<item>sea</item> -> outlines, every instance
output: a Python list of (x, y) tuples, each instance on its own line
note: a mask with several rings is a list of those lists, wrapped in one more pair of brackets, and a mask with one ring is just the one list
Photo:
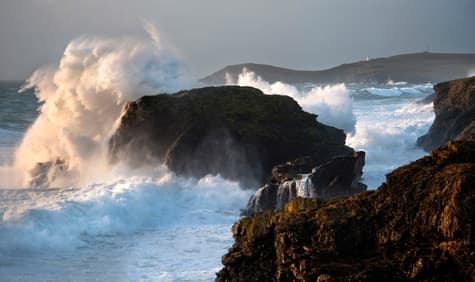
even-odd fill
[[(213, 281), (216, 273), (222, 267), (221, 258), (233, 244), (231, 229), (252, 193), (252, 189), (241, 189), (238, 183), (229, 181), (217, 176), (207, 176), (201, 179), (190, 179), (179, 177), (165, 169), (152, 175), (119, 177), (108, 181), (78, 186), (43, 188), (19, 187), (0, 187), (0, 281)], [(362, 180), (371, 189), (376, 189), (385, 179), (385, 175), (397, 167), (415, 160), (426, 154), (416, 146), (416, 139), (428, 130), (434, 118), (432, 102), (420, 102), (434, 91), (432, 83), (415, 84), (388, 81), (382, 84), (375, 83), (345, 84), (344, 89), (351, 99), (351, 113), (354, 121), (347, 134), (347, 145), (366, 152), (366, 163)], [(14, 162), (16, 150), (28, 129), (38, 117), (41, 105), (32, 89), (19, 93), (23, 82), (0, 82), (0, 166), (6, 167)], [(299, 85), (298, 89), (311, 88), (315, 85)]]

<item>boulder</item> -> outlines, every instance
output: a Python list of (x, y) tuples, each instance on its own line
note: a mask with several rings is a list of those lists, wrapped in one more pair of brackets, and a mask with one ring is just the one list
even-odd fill
[(217, 275), (217, 281), (473, 281), (475, 272), (475, 143), (468, 141), (455, 141), (433, 151), (430, 155), (399, 168), (387, 175), (386, 182), (376, 190), (357, 194), (349, 198), (324, 200), (299, 197), (287, 203), (283, 210), (262, 212), (250, 217), (244, 217), (233, 226), (234, 244), (222, 259), (224, 267)]
[(473, 122), (475, 119), (475, 76), (469, 78), (459, 79), (437, 84), (434, 88), (435, 90), (434, 109), (436, 116), (434, 122), (426, 135), (420, 137), (417, 142), (424, 150), (429, 151), (444, 144), (450, 140), (461, 140), (468, 139), (473, 140)]
[(307, 169), (312, 162), (310, 157), (300, 158), (292, 162), (288, 162), (282, 165), (274, 167), (272, 182), (268, 183), (257, 191), (250, 199), (246, 208), (243, 212), (244, 215), (250, 215), (267, 210), (271, 210), (282, 209), (286, 203), (298, 197), (310, 198), (327, 199), (342, 197), (347, 197), (367, 190), (367, 186), (359, 182), (364, 164), (365, 153), (361, 151), (349, 156), (344, 156), (336, 157), (312, 169)]
[(199, 178), (209, 174), (218, 174), (228, 179), (239, 181), (247, 187), (258, 187), (264, 183), (275, 165), (310, 154), (316, 164), (320, 164), (335, 156), (350, 154), (354, 151), (345, 145), (345, 135), (343, 131), (320, 123), (316, 120), (317, 116), (303, 111), (291, 97), (278, 95), (266, 95), (259, 90), (249, 87), (225, 86), (223, 87), (209, 87), (184, 91), (173, 94), (161, 94), (154, 96), (146, 96), (127, 104), (117, 129), (110, 140), (110, 150), (111, 162), (125, 161), (133, 166), (165, 164), (177, 174)]

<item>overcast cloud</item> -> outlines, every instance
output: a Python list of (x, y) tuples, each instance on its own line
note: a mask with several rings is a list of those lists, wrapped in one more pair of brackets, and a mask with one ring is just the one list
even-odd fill
[(36, 67), (57, 62), (70, 39), (86, 34), (112, 36), (146, 36), (142, 27), (144, 19), (150, 21), (158, 27), (164, 40), (178, 51), (199, 78), (228, 64), (248, 62), (264, 63), (299, 69), (320, 69), (369, 57), (377, 57), (409, 52), (424, 51), (426, 47), (435, 52), (475, 53), (475, 0), (298, 0), (293, 1), (269, 0), (264, 1), (252, 0), (231, 1), (217, 0), (139, 0), (133, 1), (114, 0), (0, 0), (0, 79), (25, 79)]

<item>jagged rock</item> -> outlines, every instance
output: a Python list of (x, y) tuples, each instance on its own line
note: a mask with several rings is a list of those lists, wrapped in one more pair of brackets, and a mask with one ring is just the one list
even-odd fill
[(268, 211), (240, 219), (233, 227), (235, 243), (222, 260), (224, 267), (217, 275), (217, 281), (473, 281), (475, 272), (475, 142), (457, 141), (432, 151), (431, 155), (399, 168), (387, 175), (386, 181), (379, 189), (358, 194), (350, 198), (326, 200), (297, 198), (286, 204), (284, 210), (275, 212)]
[(349, 156), (342, 156), (336, 157), (316, 167), (312, 170), (309, 166), (314, 163), (310, 157), (300, 158), (294, 161), (274, 167), (272, 181), (261, 188), (251, 197), (243, 214), (250, 215), (267, 210), (282, 209), (287, 202), (298, 197), (326, 199), (340, 197), (347, 197), (367, 190), (367, 186), (359, 182), (364, 164), (365, 153), (361, 151)]
[(475, 119), (475, 76), (470, 78), (460, 79), (437, 84), (434, 88), (435, 90), (434, 109), (436, 116), (433, 124), (426, 135), (420, 137), (417, 142), (424, 150), (429, 151), (444, 144), (450, 140), (462, 140), (466, 139), (473, 140), (473, 122)]
[(316, 193), (316, 197), (323, 198), (321, 199), (336, 197), (346, 197), (362, 191), (366, 191), (367, 186), (359, 182), (361, 178), (363, 168), (365, 161), (365, 151), (354, 152), (353, 156), (347, 156), (337, 157), (315, 168), (314, 170), (310, 175), (312, 186)]
[(273, 167), (272, 172), (272, 176), (270, 181), (273, 183), (282, 183), (286, 181), (296, 179), (296, 178), (300, 179), (302, 174), (310, 173), (314, 167), (315, 167), (319, 164), (310, 156), (303, 156), (305, 157), (298, 158), (292, 161), (289, 161), (283, 164), (278, 165)]
[(110, 142), (111, 161), (126, 160), (134, 166), (149, 164), (166, 163), (169, 168), (180, 175), (202, 177), (208, 174), (219, 174), (228, 179), (247, 182), (247, 186), (255, 187), (263, 184), (270, 173), (273, 166), (306, 155), (312, 155), (314, 160), (321, 163), (337, 155), (351, 154), (353, 150), (345, 146), (345, 135), (343, 131), (320, 123), (315, 120), (317, 116), (303, 111), (291, 97), (278, 95), (265, 95), (259, 90), (248, 87), (230, 86), (226, 87), (210, 87), (179, 92), (172, 95), (165, 94), (143, 97), (135, 102), (128, 103), (119, 125)]

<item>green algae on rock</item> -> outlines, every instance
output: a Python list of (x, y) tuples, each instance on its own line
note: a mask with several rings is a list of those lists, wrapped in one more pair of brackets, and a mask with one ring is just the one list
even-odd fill
[(454, 141), (434, 151), (428, 156), (399, 168), (387, 175), (387, 180), (379, 189), (358, 194), (346, 199), (323, 200), (298, 198), (288, 203), (282, 211), (260, 213), (252, 217), (243, 218), (233, 226), (235, 242), (222, 260), (224, 267), (217, 275), (217, 281), (431, 281), (472, 281), (475, 276), (475, 143), (468, 141)]

